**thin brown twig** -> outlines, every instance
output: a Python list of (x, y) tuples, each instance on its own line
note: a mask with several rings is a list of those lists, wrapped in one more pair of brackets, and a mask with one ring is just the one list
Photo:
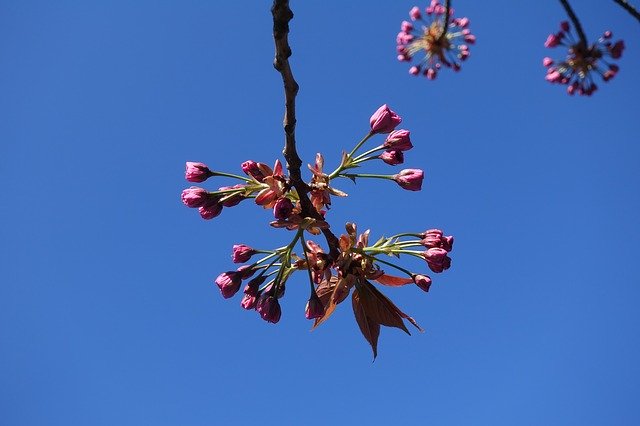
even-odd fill
[(640, 12), (633, 6), (628, 3), (627, 0), (614, 0), (614, 2), (618, 4), (639, 21), (640, 21)]
[(574, 25), (578, 34), (580, 41), (584, 48), (588, 48), (588, 42), (580, 22), (567, 0), (559, 0)]
[(451, 0), (446, 0), (445, 5), (445, 13), (443, 31), (438, 40), (442, 40), (446, 36), (448, 29), (450, 16)]
[[(294, 77), (289, 62), (289, 58), (292, 53), (288, 42), (289, 24), (294, 15), (289, 6), (289, 0), (274, 0), (271, 10), (273, 18), (273, 34), (275, 45), (274, 67), (282, 76), (285, 94), (285, 111), (283, 123), (285, 134), (285, 144), (283, 152), (290, 178), (290, 184), (295, 188), (300, 200), (302, 217), (311, 217), (318, 220), (324, 220), (322, 216), (313, 206), (307, 195), (310, 187), (302, 180), (301, 173), (302, 161), (297, 152), (295, 134), (296, 118), (295, 101), (299, 86)], [(328, 229), (322, 230), (329, 247), (329, 256), (335, 260), (339, 254), (337, 237)]]

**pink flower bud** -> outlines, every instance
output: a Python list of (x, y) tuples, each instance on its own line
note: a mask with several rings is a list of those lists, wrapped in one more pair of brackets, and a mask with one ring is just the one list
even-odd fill
[(321, 301), (317, 295), (314, 290), (312, 295), (308, 301), (305, 308), (305, 317), (308, 319), (313, 319), (322, 317), (324, 314), (324, 307)]
[(243, 244), (233, 245), (232, 259), (233, 263), (243, 263), (248, 261), (257, 251), (252, 248)]
[[(436, 70), (432, 68), (429, 68), (424, 71), (424, 75), (430, 80), (434, 80), (437, 76), (437, 74)], [(464, 51), (460, 53), (469, 53)]]
[(414, 275), (413, 278), (415, 284), (421, 289), (426, 292), (428, 292), (432, 283), (432, 281), (430, 277), (425, 275)]
[(424, 178), (424, 172), (419, 169), (405, 169), (394, 175), (393, 179), (397, 182), (399, 186), (406, 190), (417, 191), (421, 190), (422, 183)]
[(193, 186), (182, 191), (181, 198), (182, 202), (188, 207), (192, 208), (196, 208), (202, 206), (209, 198), (209, 193), (205, 189)]
[(545, 77), (546, 80), (553, 83), (558, 82), (562, 80), (562, 75), (556, 70), (552, 68), (549, 68), (548, 71), (549, 71)]
[(413, 75), (418, 75), (420, 72), (420, 66), (413, 66), (409, 68), (409, 73)]
[(234, 271), (229, 271), (221, 274), (216, 278), (215, 283), (219, 288), (223, 297), (225, 298), (229, 298), (236, 294), (239, 291), (241, 283), (241, 276), (238, 272)]
[(410, 131), (402, 129), (403, 130), (395, 130), (390, 133), (387, 137), (383, 145), (386, 149), (393, 150), (405, 151), (410, 150), (413, 146), (410, 140)]
[(292, 201), (288, 198), (284, 197), (277, 200), (275, 204), (273, 209), (274, 217), (277, 219), (288, 219), (292, 212), (294, 207)]
[(625, 46), (623, 40), (618, 40), (610, 49), (610, 53), (612, 58), (615, 59), (619, 59), (621, 56)]
[(252, 160), (249, 160), (242, 163), (241, 167), (244, 173), (258, 181), (258, 182), (262, 182), (266, 176), (260, 169), (259, 165), (260, 164)]
[(384, 104), (370, 117), (371, 133), (389, 133), (395, 129), (395, 127), (401, 123), (402, 119), (385, 104)]
[(250, 310), (255, 308), (257, 303), (257, 296), (252, 296), (248, 294), (244, 294), (242, 299), (241, 300), (241, 307), (247, 310)]
[(213, 176), (213, 172), (203, 163), (199, 162), (186, 162), (185, 178), (187, 181), (199, 183), (204, 181), (210, 177)]
[(476, 36), (472, 34), (469, 34), (464, 36), (464, 40), (469, 44), (475, 44), (476, 40)]
[(603, 33), (603, 38), (608, 39), (610, 39), (612, 36), (612, 32), (608, 30)]
[(550, 34), (544, 44), (544, 46), (548, 48), (552, 48), (558, 46), (560, 42), (560, 38), (555, 34)]
[(552, 58), (548, 57), (544, 57), (546, 58), (543, 58), (543, 66), (548, 67), (552, 65), (553, 65), (554, 62)]
[(421, 18), (421, 14), (420, 9), (416, 6), (415, 6), (410, 10), (409, 14), (410, 18), (414, 21), (417, 20)]
[(440, 273), (449, 268), (451, 263), (451, 259), (449, 258), (445, 249), (436, 247), (434, 248), (430, 248), (423, 253), (423, 255), (429, 267), (432, 271), (436, 273)]
[(206, 203), (199, 208), (199, 212), (202, 218), (206, 220), (212, 219), (216, 217), (221, 213), (223, 209), (223, 204), (219, 203), (217, 199), (209, 199)]
[[(238, 204), (246, 198), (242, 193), (235, 193), (222, 201), (222, 205), (225, 207), (232, 207)], [(232, 189), (237, 189), (244, 188), (247, 186), (240, 184), (235, 184), (237, 185), (221, 187), (219, 189), (220, 191)]]
[(237, 272), (239, 273), (242, 280), (250, 278), (256, 271), (256, 269), (250, 265), (244, 265), (237, 268)]
[(278, 299), (265, 293), (258, 298), (255, 309), (261, 316), (265, 321), (272, 323), (276, 323), (280, 320), (281, 314), (281, 310)]
[(442, 248), (448, 252), (452, 250), (454, 240), (454, 236), (444, 236), (442, 231), (438, 229), (430, 229), (421, 234), (422, 239), (421, 244), (428, 248), (432, 248), (437, 247)]
[(414, 27), (413, 24), (407, 21), (403, 21), (401, 24), (401, 30), (404, 32), (408, 33), (412, 31)]
[(457, 23), (457, 25), (463, 28), (467, 27), (468, 26), (470, 21), (469, 18), (465, 17), (458, 19), (456, 23)]
[(404, 155), (402, 151), (394, 150), (389, 151), (385, 151), (378, 157), (387, 164), (392, 165), (396, 165), (404, 163)]
[(569, 22), (567, 21), (562, 21), (560, 25), (561, 30), (565, 32), (568, 32), (570, 28)]

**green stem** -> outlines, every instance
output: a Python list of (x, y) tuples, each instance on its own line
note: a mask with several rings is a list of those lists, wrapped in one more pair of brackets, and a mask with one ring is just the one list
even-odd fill
[(363, 252), (360, 253), (362, 254), (369, 258), (373, 260), (384, 264), (390, 266), (403, 272), (412, 277), (413, 277), (414, 274), (410, 271), (404, 268), (398, 266), (394, 264), (383, 260), (376, 257)]
[(301, 235), (301, 242), (302, 248), (306, 262), (307, 262), (307, 267), (309, 278), (311, 292), (312, 294), (316, 291), (315, 290), (312, 273), (311, 272), (311, 267), (309, 259), (307, 253), (307, 249), (306, 242), (303, 235)]
[(350, 158), (352, 158), (356, 151), (375, 133), (369, 132), (353, 149), (348, 156)]
[(229, 177), (242, 180), (247, 182), (251, 182), (253, 180), (242, 176), (224, 172), (212, 171), (212, 176), (220, 176)]

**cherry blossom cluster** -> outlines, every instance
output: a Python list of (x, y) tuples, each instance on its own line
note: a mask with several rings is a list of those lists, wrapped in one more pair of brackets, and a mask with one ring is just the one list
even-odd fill
[[(433, 273), (440, 273), (450, 267), (453, 238), (434, 228), (421, 233), (405, 233), (381, 238), (373, 244), (369, 244), (369, 230), (358, 235), (354, 224), (346, 224), (347, 233), (339, 237), (333, 249), (326, 251), (317, 243), (306, 238), (306, 234), (317, 235), (330, 228), (326, 218), (333, 196), (343, 197), (347, 194), (333, 185), (338, 178), (353, 179), (370, 178), (394, 181), (400, 188), (411, 191), (421, 191), (424, 175), (422, 169), (408, 168), (393, 174), (372, 174), (355, 171), (374, 161), (392, 166), (403, 164), (405, 153), (413, 147), (409, 130), (397, 128), (403, 119), (384, 104), (370, 118), (370, 129), (349, 153), (344, 152), (338, 166), (330, 173), (324, 172), (324, 158), (319, 152), (313, 165), (308, 165), (312, 176), (305, 186), (306, 194), (315, 212), (312, 217), (304, 212), (298, 191), (300, 187), (294, 185), (278, 160), (272, 168), (263, 163), (248, 160), (240, 165), (244, 176), (212, 170), (202, 162), (187, 162), (185, 176), (188, 182), (199, 183), (218, 177), (231, 178), (241, 182), (212, 191), (196, 186), (185, 189), (180, 196), (186, 207), (197, 209), (202, 218), (211, 219), (219, 215), (225, 207), (232, 207), (251, 198), (255, 204), (273, 212), (272, 227), (296, 231), (288, 245), (274, 249), (257, 249), (245, 244), (233, 245), (232, 261), (243, 266), (221, 273), (214, 281), (224, 298), (231, 298), (243, 288), (240, 304), (244, 309), (256, 311), (266, 322), (278, 323), (282, 312), (279, 301), (284, 295), (287, 282), (294, 272), (307, 271), (311, 292), (305, 307), (305, 318), (316, 320), (314, 327), (326, 320), (351, 291), (357, 321), (363, 333), (376, 353), (377, 334), (370, 331), (381, 325), (397, 327), (407, 331), (403, 319), (417, 325), (414, 320), (402, 312), (373, 286), (371, 280), (390, 287), (412, 284), (425, 291), (431, 287), (431, 278), (426, 274), (411, 271), (382, 258), (389, 255), (398, 258), (402, 255), (420, 258)], [(397, 269), (406, 276), (400, 277), (387, 274), (381, 267)], [(377, 144), (365, 149), (366, 143), (380, 135), (385, 137)], [(386, 312), (386, 317), (379, 317), (381, 312)]]
[(566, 85), (568, 94), (572, 95), (576, 94), (590, 96), (599, 88), (594, 81), (594, 75), (599, 75), (604, 82), (611, 80), (619, 71), (619, 66), (611, 61), (620, 58), (624, 49), (624, 42), (620, 40), (613, 43), (611, 31), (606, 31), (595, 43), (588, 45), (573, 35), (569, 22), (563, 21), (560, 25), (560, 30), (549, 35), (544, 45), (548, 48), (554, 48), (560, 46), (566, 47), (568, 51), (566, 58), (561, 61), (555, 61), (549, 57), (543, 58), (543, 64), (547, 69), (546, 80), (552, 83)]
[(416, 5), (409, 11), (410, 21), (403, 21), (396, 40), (397, 46), (398, 60), (402, 62), (411, 62), (415, 56), (418, 63), (410, 67), (409, 73), (413, 75), (423, 75), (431, 80), (435, 79), (442, 67), (451, 68), (455, 71), (459, 71), (463, 62), (470, 56), (469, 45), (474, 44), (476, 39), (469, 29), (469, 19), (465, 17), (461, 18), (453, 18), (454, 10), (450, 7), (447, 14), (447, 8), (437, 0), (432, 0), (429, 6), (425, 8), (424, 15)]

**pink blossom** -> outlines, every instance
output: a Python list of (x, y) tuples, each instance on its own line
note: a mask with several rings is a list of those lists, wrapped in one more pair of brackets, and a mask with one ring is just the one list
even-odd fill
[(241, 276), (238, 272), (234, 271), (229, 271), (221, 274), (216, 278), (215, 283), (219, 288), (223, 297), (225, 298), (229, 298), (236, 294), (239, 291), (241, 283)]
[(402, 118), (395, 113), (394, 111), (390, 110), (387, 104), (383, 104), (370, 118), (371, 132), (374, 133), (389, 133), (395, 129), (401, 122)]
[(422, 239), (421, 244), (428, 248), (432, 248), (437, 247), (442, 248), (448, 252), (452, 250), (453, 246), (454, 238), (453, 236), (444, 236), (442, 231), (438, 229), (431, 229), (426, 231), (421, 235)]
[(445, 249), (437, 247), (433, 248), (430, 248), (423, 253), (423, 256), (431, 270), (436, 273), (440, 273), (449, 268), (451, 263), (451, 259), (449, 258)]
[(199, 183), (204, 181), (213, 176), (213, 172), (210, 170), (206, 164), (199, 162), (186, 162), (185, 178), (187, 181)]
[(392, 131), (387, 137), (383, 145), (386, 149), (393, 150), (405, 151), (410, 150), (413, 146), (410, 140), (410, 131), (402, 129)]
[(288, 198), (284, 197), (277, 200), (273, 208), (274, 217), (277, 219), (287, 219), (292, 213), (294, 207), (292, 201)]
[(419, 274), (413, 276), (414, 283), (421, 289), (426, 292), (428, 292), (432, 283), (432, 281), (430, 277), (425, 275), (419, 275)]
[(378, 157), (387, 164), (392, 165), (396, 165), (404, 163), (404, 155), (402, 151), (396, 150), (388, 150), (390, 151), (385, 151)]
[(546, 58), (543, 58), (543, 66), (548, 67), (552, 65), (553, 65), (554, 62), (552, 58), (548, 57), (544, 57)]
[(196, 208), (202, 206), (210, 198), (208, 191), (202, 188), (193, 186), (189, 188), (182, 191), (181, 198), (182, 202), (188, 207), (192, 208)]
[(393, 179), (397, 182), (399, 186), (406, 190), (417, 191), (421, 190), (422, 183), (424, 178), (424, 172), (419, 169), (405, 169), (394, 175)]
[(216, 217), (221, 213), (223, 209), (223, 205), (216, 199), (209, 199), (203, 206), (199, 207), (199, 211), (200, 215), (203, 219), (208, 220), (212, 219)]
[(277, 299), (274, 297), (265, 293), (260, 296), (257, 301), (255, 309), (261, 316), (265, 321), (272, 323), (276, 323), (280, 320), (281, 316), (281, 308)]
[(308, 319), (313, 319), (322, 317), (324, 314), (324, 307), (320, 299), (314, 291), (311, 296), (306, 305), (305, 310), (305, 317)]
[(410, 18), (414, 21), (417, 20), (421, 18), (421, 14), (420, 9), (416, 6), (415, 6), (410, 10), (409, 14)]
[(256, 250), (248, 246), (243, 244), (233, 245), (232, 255), (232, 259), (233, 263), (242, 263), (247, 262), (255, 253), (256, 255)]

